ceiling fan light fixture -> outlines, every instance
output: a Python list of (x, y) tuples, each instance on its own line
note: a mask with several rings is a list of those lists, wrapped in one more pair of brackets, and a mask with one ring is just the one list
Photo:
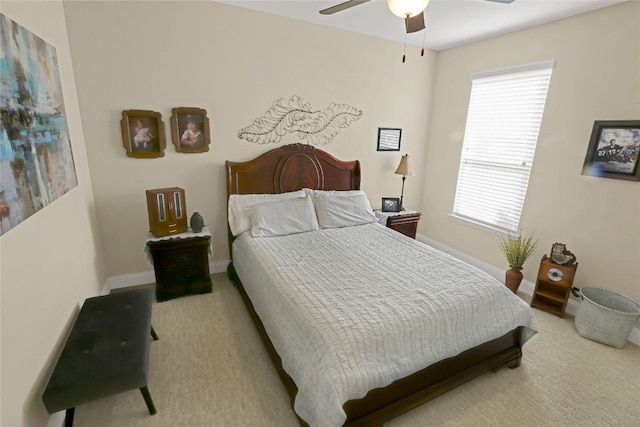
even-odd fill
[(410, 18), (415, 16), (419, 14), (424, 11), (428, 4), (430, 0), (387, 0), (388, 6), (392, 13), (399, 17), (404, 18)]

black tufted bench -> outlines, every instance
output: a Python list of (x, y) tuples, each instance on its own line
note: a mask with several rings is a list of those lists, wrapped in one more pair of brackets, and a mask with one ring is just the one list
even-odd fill
[(72, 426), (75, 406), (114, 394), (138, 388), (142, 394), (150, 414), (155, 414), (156, 410), (147, 387), (150, 336), (157, 340), (157, 336), (151, 325), (151, 313), (153, 293), (152, 288), (139, 288), (86, 299), (80, 311), (43, 394), (43, 401), (49, 414), (66, 409), (65, 426)]

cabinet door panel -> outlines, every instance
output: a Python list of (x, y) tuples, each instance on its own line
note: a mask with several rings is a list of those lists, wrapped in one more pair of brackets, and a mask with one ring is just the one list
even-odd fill
[(164, 193), (161, 193), (156, 195), (157, 203), (157, 210), (158, 220), (159, 222), (163, 222), (167, 220), (167, 207), (165, 195)]
[(177, 220), (182, 219), (184, 216), (184, 204), (183, 202), (181, 193), (177, 191), (172, 192), (173, 200), (173, 207), (174, 219)]

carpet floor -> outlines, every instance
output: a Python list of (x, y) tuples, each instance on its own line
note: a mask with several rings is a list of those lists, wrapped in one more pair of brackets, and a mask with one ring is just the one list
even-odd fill
[[(213, 293), (191, 296), (153, 304), (152, 323), (161, 340), (151, 343), (149, 390), (159, 413), (150, 417), (139, 391), (135, 390), (82, 405), (76, 409), (74, 426), (226, 427), (240, 426), (293, 427), (298, 425), (284, 390), (237, 291), (223, 274), (213, 274)], [(640, 426), (640, 347), (627, 342), (623, 349), (617, 349), (577, 336), (571, 316), (565, 319), (534, 309), (540, 332), (526, 343), (521, 366), (516, 369), (502, 369), (496, 373), (487, 373), (385, 424), (389, 427), (460, 426), (486, 427), (491, 426)]]

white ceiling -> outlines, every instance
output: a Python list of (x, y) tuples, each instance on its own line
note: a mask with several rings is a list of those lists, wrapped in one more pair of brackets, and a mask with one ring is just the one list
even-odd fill
[[(564, 18), (629, 0), (515, 0), (511, 5), (482, 0), (431, 0), (425, 11), (426, 32), (422, 31), (408, 35), (407, 43), (411, 45), (422, 46), (424, 41), (424, 47), (438, 51)], [(346, 0), (215, 0), (223, 3), (311, 22), (400, 42), (405, 42), (404, 20), (390, 13), (385, 0), (372, 0), (332, 15), (321, 15), (318, 11), (341, 3)]]

